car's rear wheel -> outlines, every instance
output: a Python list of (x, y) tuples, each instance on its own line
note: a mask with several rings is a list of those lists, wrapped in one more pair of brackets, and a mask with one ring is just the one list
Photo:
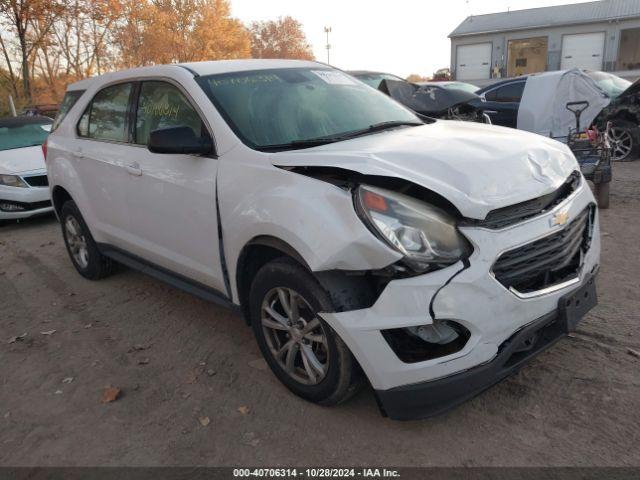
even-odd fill
[(111, 260), (101, 254), (79, 210), (74, 201), (67, 201), (60, 210), (60, 218), (64, 241), (70, 258), (77, 271), (84, 277), (88, 279), (95, 280), (102, 278), (110, 274), (113, 266)]
[(333, 329), (319, 316), (318, 312), (335, 310), (327, 293), (307, 270), (288, 258), (281, 258), (268, 263), (260, 269), (253, 280), (250, 297), (251, 324), (259, 346), (270, 368), (282, 383), (300, 397), (324, 405), (335, 405), (351, 397), (363, 383), (363, 376), (359, 366), (348, 348)]
[(638, 147), (633, 125), (627, 122), (614, 122), (614, 123), (609, 132), (609, 141), (612, 148), (612, 161), (629, 161), (634, 160), (638, 153)]

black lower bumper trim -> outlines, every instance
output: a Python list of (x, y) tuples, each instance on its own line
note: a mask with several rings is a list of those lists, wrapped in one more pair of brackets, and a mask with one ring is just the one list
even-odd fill
[(556, 342), (568, 333), (563, 311), (558, 310), (542, 317), (519, 330), (501, 345), (495, 358), (489, 362), (451, 376), (423, 383), (403, 386), (387, 390), (375, 390), (379, 403), (384, 414), (394, 420), (411, 420), (431, 417), (442, 413), (472, 398), (517, 371), (529, 360)]

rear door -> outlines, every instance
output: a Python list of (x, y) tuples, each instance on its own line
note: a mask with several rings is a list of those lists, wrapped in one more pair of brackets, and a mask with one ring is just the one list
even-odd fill
[(572, 34), (563, 36), (562, 44), (561, 69), (565, 69), (578, 68), (592, 70), (602, 70), (605, 41), (605, 32), (594, 32), (596, 33)]
[(504, 84), (489, 91), (485, 92), (484, 97), (486, 101), (482, 105), (484, 111), (490, 118), (493, 124), (513, 128), (517, 128), (517, 121), (519, 105), (522, 97), (526, 80), (520, 80)]
[(490, 42), (470, 45), (461, 45), (457, 47), (456, 79), (461, 81), (485, 79), (491, 78), (490, 77), (492, 46)]
[(129, 244), (129, 217), (125, 197), (125, 183), (129, 180), (125, 169), (132, 148), (128, 142), (128, 108), (134, 85), (131, 81), (108, 86), (102, 89), (95, 95), (78, 122), (76, 138), (69, 138), (69, 152), (85, 192), (86, 204), (79, 205), (84, 217), (90, 222), (91, 229), (101, 240), (126, 249)]
[(133, 137), (134, 148), (130, 159), (126, 198), (131, 220), (130, 230), (134, 237), (135, 244), (131, 252), (155, 264), (220, 291), (225, 290), (219, 253), (217, 214), (215, 191), (218, 160), (212, 156), (204, 156), (181, 154), (161, 154), (151, 153), (146, 146), (151, 131), (163, 128), (181, 126), (190, 127), (197, 136), (211, 136), (210, 131), (202, 116), (183, 88), (168, 80), (148, 80), (140, 83), (137, 99), (134, 103), (135, 115)]

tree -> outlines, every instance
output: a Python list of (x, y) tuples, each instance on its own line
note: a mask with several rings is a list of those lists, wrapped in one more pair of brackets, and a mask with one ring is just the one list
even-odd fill
[[(9, 32), (14, 34), (18, 52), (15, 56), (19, 65), (23, 94), (28, 104), (31, 100), (31, 80), (33, 65), (33, 52), (49, 33), (55, 21), (64, 11), (64, 5), (55, 0), (0, 0), (0, 25), (6, 28)], [(17, 81), (17, 75), (13, 71), (10, 45), (3, 39), (0, 43), (7, 66), (13, 81)]]
[(409, 82), (413, 83), (429, 81), (432, 80), (428, 77), (424, 77), (418, 74), (411, 74), (405, 79)]
[(238, 58), (246, 58), (250, 56), (250, 40), (248, 32), (240, 22), (230, 16), (230, 8), (228, 0), (156, 0), (148, 1), (124, 0), (125, 20), (119, 28), (117, 39), (125, 66), (136, 66), (165, 63)]
[(311, 47), (306, 38), (300, 22), (289, 16), (281, 17), (276, 20), (253, 22), (250, 27), (251, 37), (251, 53), (254, 58), (271, 58), (294, 59), (313, 60), (314, 58)]

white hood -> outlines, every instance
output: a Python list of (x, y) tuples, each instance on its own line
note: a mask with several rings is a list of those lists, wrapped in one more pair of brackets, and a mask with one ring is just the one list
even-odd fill
[(22, 174), (45, 169), (45, 165), (43, 152), (41, 146), (33, 146), (31, 147), (19, 148), (0, 151), (0, 174)]
[(470, 218), (483, 219), (492, 210), (542, 196), (557, 189), (578, 166), (574, 157), (565, 145), (544, 137), (512, 129), (467, 122), (438, 121), (433, 124), (417, 127), (404, 128), (303, 150), (276, 153), (272, 155), (272, 163), (277, 166), (318, 166), (337, 167), (369, 175), (399, 177), (420, 185), (439, 194), (454, 204), (463, 215)]

